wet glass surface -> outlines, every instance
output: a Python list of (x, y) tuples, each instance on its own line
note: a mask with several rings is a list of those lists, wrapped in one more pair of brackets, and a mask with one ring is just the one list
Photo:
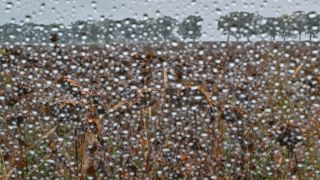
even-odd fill
[(320, 30), (319, 1), (277, 0), (210, 1), (206, 0), (145, 0), (95, 1), (75, 0), (21, 1), (0, 0), (0, 179), (198, 179), (320, 179), (320, 82), (319, 40)]

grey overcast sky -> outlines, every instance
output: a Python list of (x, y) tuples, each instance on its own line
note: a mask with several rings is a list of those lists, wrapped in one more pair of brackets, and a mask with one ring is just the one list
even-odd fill
[[(275, 16), (286, 13), (290, 13), (297, 10), (310, 11), (320, 11), (320, 0), (14, 0), (0, 0), (0, 10), (1, 14), (0, 21), (0, 25), (14, 20), (17, 23), (28, 21), (46, 24), (54, 22), (68, 24), (73, 21), (81, 19), (98, 19), (103, 15), (108, 18), (120, 19), (127, 17), (142, 18), (145, 13), (151, 17), (155, 17), (165, 15), (169, 15), (174, 17), (179, 20), (189, 15), (194, 14), (202, 16), (204, 20), (203, 25), (203, 35), (202, 40), (221, 40), (225, 38), (217, 31), (216, 20), (221, 14), (225, 14), (232, 11), (240, 11), (257, 12), (264, 16)], [(31, 17), (31, 19), (25, 17), (27, 16)]]

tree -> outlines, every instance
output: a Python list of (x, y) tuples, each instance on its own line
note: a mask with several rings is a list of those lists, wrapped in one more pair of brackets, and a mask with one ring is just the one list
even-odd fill
[(119, 21), (115, 21), (111, 19), (105, 19), (99, 22), (98, 21), (98, 26), (101, 27), (102, 35), (101, 35), (104, 39), (105, 42), (108, 42), (115, 41), (116, 38), (119, 38), (117, 37), (122, 35), (118, 34), (117, 33), (119, 28), (117, 27), (118, 23), (120, 26), (121, 24), (117, 22)]
[(231, 18), (227, 15), (223, 16), (219, 16), (221, 17), (218, 19), (218, 30), (222, 31), (223, 34), (227, 35), (227, 42), (229, 42), (231, 33)]
[(279, 24), (279, 19), (276, 17), (266, 17), (268, 18), (264, 18), (264, 22), (261, 26), (261, 31), (262, 33), (266, 33), (269, 37), (270, 35), (271, 41), (274, 41), (279, 32), (280, 29)]
[(186, 18), (179, 24), (178, 29), (178, 33), (184, 40), (188, 39), (188, 38), (193, 40), (194, 41), (196, 40), (194, 39), (200, 38), (202, 34), (202, 27), (201, 22), (203, 21), (202, 17), (198, 16), (191, 15)]
[(242, 36), (247, 38), (248, 41), (250, 41), (250, 37), (253, 35), (257, 35), (259, 30), (259, 22), (262, 18), (261, 16), (253, 13), (243, 12), (233, 12), (228, 15), (224, 16), (221, 16), (218, 21), (218, 29), (223, 31), (224, 33), (228, 35), (228, 40), (226, 41), (229, 41), (229, 37), (230, 35), (234, 36), (237, 40), (238, 41)]
[(17, 42), (22, 41), (21, 36), (19, 35), (21, 32), (22, 31), (21, 26), (13, 23), (7, 23), (2, 26), (3, 32), (3, 37), (4, 35), (3, 41), (6, 42)]
[(310, 12), (306, 14), (305, 23), (305, 32), (308, 36), (309, 34), (309, 39), (311, 42), (312, 38), (313, 37), (317, 37), (315, 36), (319, 33), (320, 25), (320, 17), (316, 12), (312, 11), (313, 12)]
[(240, 25), (239, 26), (238, 28), (239, 28), (241, 35), (247, 38), (247, 41), (250, 41), (250, 37), (253, 35), (257, 35), (258, 34), (259, 22), (262, 18), (260, 15), (257, 15), (253, 13), (243, 12), (239, 12), (236, 17), (238, 17), (238, 19), (236, 19), (240, 22), (236, 24)]
[(230, 13), (229, 17), (230, 23), (230, 27), (231, 35), (235, 37), (237, 42), (238, 42), (241, 37), (242, 37), (242, 32), (241, 34), (242, 29), (241, 29), (243, 25), (242, 23), (244, 23), (241, 17), (242, 16), (243, 16), (241, 12), (234, 12)]
[(22, 25), (22, 31), (20, 35), (24, 38), (23, 39), (24, 42), (28, 42), (29, 43), (34, 42), (35, 35), (36, 35), (33, 30), (33, 29), (35, 26), (35, 24), (33, 23), (26, 23)]
[(138, 24), (139, 24), (138, 20), (131, 18), (125, 18), (127, 19), (123, 19), (120, 23), (121, 25), (120, 29), (121, 33), (124, 37), (125, 38), (128, 40), (137, 40), (138, 30)]
[(103, 32), (101, 28), (101, 26), (100, 26), (95, 22), (90, 22), (88, 25), (88, 42), (95, 43), (99, 42), (101, 37), (101, 34), (103, 34)]
[(157, 28), (157, 24), (155, 19), (153, 18), (148, 18), (140, 22), (139, 27), (138, 29), (139, 33), (139, 41), (145, 41), (150, 42), (159, 41), (161, 38)]
[(294, 33), (298, 34), (299, 40), (300, 42), (301, 40), (302, 34), (305, 30), (306, 18), (306, 14), (302, 11), (296, 11), (291, 15), (292, 17), (292, 26)]
[(166, 41), (175, 36), (173, 34), (175, 27), (177, 24), (177, 20), (169, 16), (164, 16), (157, 19), (156, 18), (155, 26), (156, 30), (161, 37), (163, 41)]
[(56, 33), (54, 33), (50, 35), (50, 41), (53, 43), (57, 43), (59, 39), (59, 35)]
[(294, 35), (293, 32), (294, 27), (293, 26), (293, 20), (291, 16), (287, 15), (283, 15), (277, 18), (279, 23), (278, 28), (279, 26), (279, 35), (284, 39), (282, 40), (286, 41), (286, 39), (293, 36)]
[(89, 26), (87, 21), (86, 21), (81, 20), (77, 21), (71, 24), (71, 31), (73, 35), (72, 41), (75, 42), (83, 42), (87, 41), (89, 30)]

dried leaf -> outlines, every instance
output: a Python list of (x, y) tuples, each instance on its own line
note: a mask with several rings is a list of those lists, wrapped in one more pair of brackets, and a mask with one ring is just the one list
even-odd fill
[(212, 94), (206, 90), (204, 85), (203, 84), (198, 86), (197, 87), (197, 88), (205, 97), (210, 107), (216, 106), (217, 107), (218, 107), (217, 103), (212, 100)]
[(302, 64), (298, 66), (295, 70), (293, 77), (296, 77), (301, 70), (304, 65), (305, 64)]
[(146, 148), (148, 144), (148, 140), (145, 138), (143, 137), (139, 139), (139, 142), (143, 149), (145, 149), (145, 146)]
[(189, 156), (185, 154), (184, 155), (180, 155), (179, 158), (181, 161), (185, 161), (189, 160)]
[(83, 138), (81, 142), (80, 143), (78, 151), (79, 157), (81, 162), (80, 167), (80, 169), (83, 174), (87, 173), (88, 170), (91, 165), (92, 165), (91, 162), (89, 155), (87, 151), (88, 146), (91, 145), (92, 145), (97, 142), (97, 140), (94, 134), (95, 133), (86, 133)]
[(56, 131), (56, 127), (54, 127), (48, 131), (46, 132), (48, 133), (44, 134), (41, 138), (40, 136), (40, 139), (38, 140), (39, 142), (46, 139), (52, 134)]
[(273, 155), (273, 159), (277, 167), (280, 167), (283, 161), (283, 157), (281, 153), (279, 152), (278, 152)]
[(80, 87), (81, 87), (81, 84), (78, 82), (67, 77), (63, 77), (63, 81), (68, 82), (71, 86)]
[(95, 109), (92, 109), (92, 106), (89, 111), (86, 114), (86, 121), (89, 126), (92, 125), (93, 125), (96, 131), (97, 131), (96, 133), (100, 136), (102, 136), (102, 129), (100, 120), (97, 115)]
[(167, 68), (164, 68), (163, 74), (164, 88), (167, 89), (168, 87), (168, 77)]

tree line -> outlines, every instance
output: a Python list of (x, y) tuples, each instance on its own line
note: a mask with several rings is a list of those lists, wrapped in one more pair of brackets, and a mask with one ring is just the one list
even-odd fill
[[(169, 16), (164, 16), (157, 18), (146, 18), (142, 20), (138, 20), (133, 18), (127, 18), (120, 20), (115, 20), (106, 18), (98, 21), (85, 21), (81, 20), (73, 22), (69, 25), (57, 24), (50, 24), (46, 25), (42, 24), (28, 23), (21, 24), (9, 23), (0, 26), (0, 43), (11, 43), (16, 42), (37, 43), (57, 41), (64, 43), (99, 43), (122, 42), (162, 42), (188, 40), (194, 41), (202, 36), (202, 24), (203, 18), (200, 16), (190, 15), (180, 22), (174, 18)], [(296, 11), (289, 15), (285, 14), (278, 17), (264, 17), (256, 13), (244, 12), (235, 11), (219, 17), (218, 22), (218, 30), (227, 36), (227, 42), (232, 36), (238, 41), (244, 37), (249, 41), (252, 36), (263, 37), (265, 40), (268, 36), (272, 42), (277, 38), (282, 38), (285, 42), (288, 38), (302, 40), (302, 36), (307, 36), (310, 41), (320, 33), (320, 15), (313, 11), (311, 12)]]
[(159, 42), (187, 40), (189, 39), (194, 41), (201, 36), (202, 26), (200, 22), (204, 20), (200, 16), (190, 15), (179, 22), (175, 19), (169, 16), (163, 16), (155, 19), (153, 18), (147, 18), (142, 20), (138, 20), (133, 18), (126, 18), (121, 20), (105, 19), (97, 21), (85, 21), (81, 20), (74, 22), (67, 26), (62, 24), (47, 24), (49, 25), (31, 23), (27, 23), (20, 25), (13, 23), (7, 23), (1, 26), (0, 27), (0, 43), (10, 42), (8, 43), (17, 42), (36, 43), (58, 41), (62, 43), (97, 43), (120, 42)]
[(242, 12), (236, 11), (238, 12), (232, 12), (226, 15), (221, 16), (218, 20), (218, 29), (226, 35), (229, 42), (230, 36), (234, 37), (237, 41), (242, 38), (246, 38), (249, 42), (251, 36), (259, 36), (270, 37), (270, 40), (273, 41), (278, 37), (283, 39), (285, 41), (289, 38), (301, 40), (303, 35), (307, 35), (310, 41), (320, 33), (320, 15), (314, 11), (306, 13), (302, 11), (296, 11), (291, 14), (285, 14), (278, 17), (264, 17), (256, 13)]

